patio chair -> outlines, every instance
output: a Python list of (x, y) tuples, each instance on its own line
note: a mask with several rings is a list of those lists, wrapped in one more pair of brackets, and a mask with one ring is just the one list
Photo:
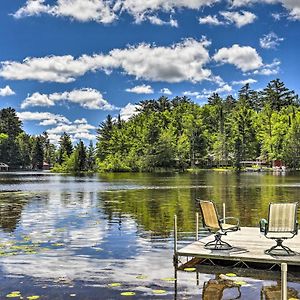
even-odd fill
[(260, 229), (264, 234), (266, 238), (273, 239), (276, 241), (276, 245), (273, 246), (265, 251), (266, 254), (273, 255), (291, 256), (297, 254), (287, 246), (283, 245), (283, 241), (286, 239), (293, 238), (298, 232), (297, 211), (298, 203), (270, 203), (269, 206), (268, 222), (264, 218), (260, 222)]
[[(215, 239), (205, 244), (204, 248), (212, 250), (229, 250), (233, 248), (230, 244), (226, 242), (221, 239), (223, 235), (227, 235), (228, 232), (232, 232), (236, 231), (240, 229), (239, 224), (239, 219), (231, 217), (227, 217), (224, 219), (219, 219), (216, 208), (214, 203), (210, 201), (202, 201), (202, 199), (199, 203), (201, 215), (202, 215), (204, 227), (214, 234)], [(227, 223), (228, 220), (231, 223)]]

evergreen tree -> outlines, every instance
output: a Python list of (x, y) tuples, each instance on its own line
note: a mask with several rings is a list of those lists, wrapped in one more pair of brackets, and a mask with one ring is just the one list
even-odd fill
[(91, 140), (88, 148), (87, 151), (87, 160), (86, 158), (87, 170), (90, 171), (94, 171), (95, 169), (95, 165), (96, 161), (95, 156), (95, 149), (92, 141)]
[(0, 145), (0, 162), (6, 163), (13, 168), (19, 167), (21, 163), (21, 157), (18, 145), (16, 141), (16, 137), (23, 132), (22, 127), (22, 123), (17, 116), (16, 112), (13, 108), (5, 108), (0, 110), (0, 133), (5, 135), (7, 137), (4, 139), (2, 139), (2, 143)]
[(18, 117), (14, 108), (8, 107), (10, 108), (5, 108), (0, 110), (0, 133), (2, 133), (7, 134), (9, 138), (16, 138), (22, 131), (23, 133), (22, 127), (22, 123)]
[(20, 153), (21, 163), (22, 168), (27, 168), (30, 166), (31, 162), (31, 151), (32, 145), (30, 136), (24, 132), (23, 132), (17, 136), (16, 141), (17, 142)]
[(39, 170), (43, 169), (44, 156), (43, 143), (41, 136), (38, 136), (34, 138), (34, 139), (32, 151), (31, 158), (32, 156), (32, 168), (35, 169), (39, 169)]
[(114, 125), (113, 122), (111, 115), (108, 115), (105, 121), (100, 124), (98, 129), (97, 130), (97, 154), (98, 158), (103, 159), (105, 159), (106, 155), (110, 153), (109, 144), (110, 146), (110, 141), (112, 137), (112, 133)]
[(282, 107), (288, 106), (290, 105), (294, 105), (298, 106), (299, 104), (299, 100), (298, 95), (296, 95), (294, 91), (288, 89), (283, 82), (282, 82), (278, 79), (274, 80), (272, 80), (262, 92), (261, 95), (263, 105), (269, 104), (272, 110), (280, 111)]
[(61, 137), (60, 136), (59, 144), (58, 159), (58, 163), (61, 164), (65, 161), (65, 157), (70, 157), (73, 151), (73, 147), (71, 139), (69, 135), (68, 135), (65, 131)]

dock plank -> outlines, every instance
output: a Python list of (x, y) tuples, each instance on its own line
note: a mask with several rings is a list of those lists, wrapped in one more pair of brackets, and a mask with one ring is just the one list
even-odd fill
[(284, 262), (290, 265), (300, 265), (300, 235), (296, 235), (294, 238), (285, 240), (284, 245), (288, 246), (298, 254), (294, 256), (272, 256), (264, 253), (265, 250), (276, 244), (275, 240), (268, 239), (261, 233), (257, 227), (242, 227), (240, 231), (228, 233), (227, 236), (222, 237), (223, 240), (231, 244), (234, 248), (231, 250), (211, 250), (203, 248), (205, 244), (213, 239), (213, 235), (205, 237), (182, 248), (177, 251), (177, 256), (182, 256), (204, 258), (216, 259), (232, 261), (255, 262), (260, 263), (279, 264)]

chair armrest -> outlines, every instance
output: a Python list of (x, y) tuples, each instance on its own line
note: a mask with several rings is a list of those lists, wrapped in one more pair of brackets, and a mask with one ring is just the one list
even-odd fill
[(266, 233), (267, 232), (268, 222), (266, 219), (261, 219), (259, 222), (260, 232)]
[[(227, 224), (231, 224), (235, 226), (238, 226), (239, 228), (239, 219), (234, 217), (225, 217), (225, 220), (224, 218), (219, 220), (221, 221), (219, 222)], [(232, 220), (232, 222), (227, 223), (227, 220)], [(233, 223), (235, 224), (232, 224)]]

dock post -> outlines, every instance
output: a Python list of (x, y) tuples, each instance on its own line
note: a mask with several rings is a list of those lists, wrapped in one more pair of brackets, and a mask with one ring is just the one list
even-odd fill
[(196, 241), (198, 241), (199, 227), (199, 214), (197, 211), (196, 216)]
[(227, 204), (223, 203), (223, 223), (225, 224), (226, 210), (226, 205)]
[(281, 300), (287, 300), (287, 265), (286, 263), (282, 263), (281, 266)]
[(173, 262), (175, 269), (176, 270), (178, 266), (177, 248), (177, 216), (175, 213), (174, 218), (174, 251)]

